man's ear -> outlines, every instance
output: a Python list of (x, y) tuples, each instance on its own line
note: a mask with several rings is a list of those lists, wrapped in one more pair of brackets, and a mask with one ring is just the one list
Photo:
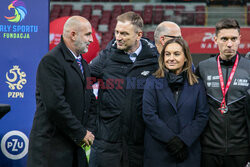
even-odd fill
[(215, 44), (217, 44), (217, 40), (218, 38), (215, 34), (214, 39)]
[(76, 32), (75, 31), (71, 31), (70, 33), (70, 37), (73, 41), (76, 40)]
[(139, 41), (143, 35), (143, 32), (141, 30), (139, 33), (138, 31), (138, 36), (137, 40)]
[(165, 37), (163, 36), (161, 36), (159, 40), (160, 43), (163, 47), (165, 43)]

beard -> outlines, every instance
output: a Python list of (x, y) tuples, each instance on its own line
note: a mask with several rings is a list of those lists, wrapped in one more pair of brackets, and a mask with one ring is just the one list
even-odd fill
[(79, 55), (80, 54), (87, 53), (88, 52), (88, 48), (89, 42), (85, 42), (80, 40), (81, 39), (77, 39), (74, 44), (76, 45), (74, 46), (78, 49), (76, 49)]

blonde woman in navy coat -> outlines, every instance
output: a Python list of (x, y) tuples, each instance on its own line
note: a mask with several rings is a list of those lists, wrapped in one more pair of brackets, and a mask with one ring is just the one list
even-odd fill
[(183, 39), (176, 38), (167, 41), (163, 48), (162, 52), (159, 58), (159, 68), (152, 77), (148, 78), (145, 86), (143, 98), (143, 116), (146, 127), (145, 136), (145, 140), (144, 167), (200, 167), (200, 162), (201, 152), (199, 136), (200, 136), (208, 120), (208, 107), (204, 85), (203, 85), (202, 81), (195, 76), (192, 71), (192, 60), (188, 45)]

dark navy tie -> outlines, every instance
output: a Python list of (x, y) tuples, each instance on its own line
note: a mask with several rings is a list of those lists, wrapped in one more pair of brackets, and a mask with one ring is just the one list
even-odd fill
[(129, 56), (131, 60), (131, 61), (135, 62), (136, 58), (137, 58), (137, 54), (135, 53), (131, 53), (133, 54), (129, 54), (131, 55)]
[(82, 73), (83, 75), (84, 70), (83, 72), (83, 67), (81, 61), (82, 58), (80, 56), (76, 58), (76, 60), (79, 66)]

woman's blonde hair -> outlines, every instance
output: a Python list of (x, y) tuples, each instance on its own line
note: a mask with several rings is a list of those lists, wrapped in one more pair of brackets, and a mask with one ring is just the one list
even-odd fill
[(168, 40), (164, 45), (161, 53), (158, 59), (159, 67), (157, 71), (153, 74), (157, 77), (155, 78), (162, 78), (165, 76), (164, 73), (169, 70), (165, 67), (164, 59), (165, 53), (165, 49), (168, 45), (172, 43), (176, 43), (180, 45), (182, 48), (187, 61), (184, 63), (182, 71), (186, 71), (187, 73), (188, 82), (191, 86), (192, 85), (199, 82), (198, 81), (197, 76), (193, 73), (192, 66), (192, 59), (189, 48), (187, 43), (184, 39), (180, 38), (175, 38)]

